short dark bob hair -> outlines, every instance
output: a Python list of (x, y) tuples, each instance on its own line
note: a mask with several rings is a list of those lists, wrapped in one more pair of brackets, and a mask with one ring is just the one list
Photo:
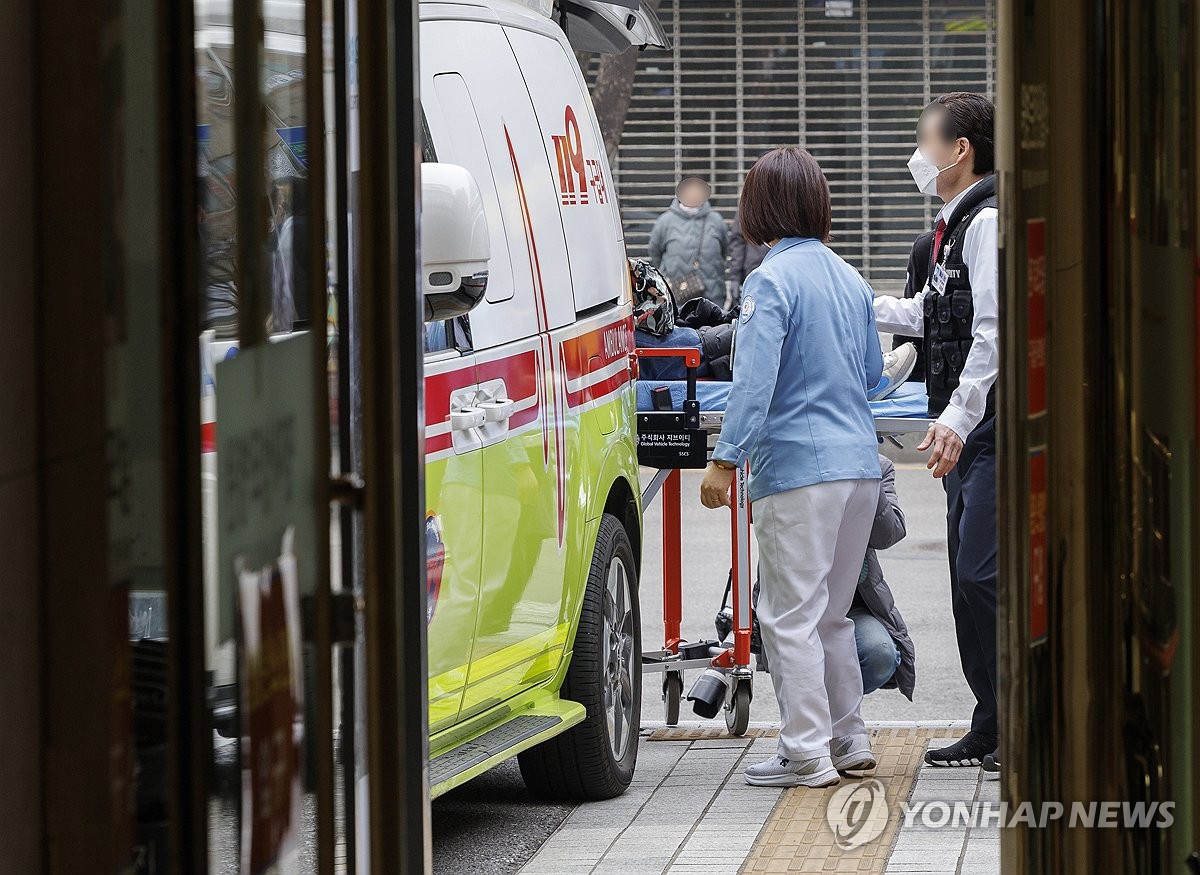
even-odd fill
[(743, 237), (754, 245), (763, 245), (775, 240), (790, 237), (815, 238), (824, 242), (830, 239), (832, 215), (829, 184), (818, 163), (808, 151), (797, 147), (775, 148), (761, 156), (747, 174), (740, 197), (738, 217)]

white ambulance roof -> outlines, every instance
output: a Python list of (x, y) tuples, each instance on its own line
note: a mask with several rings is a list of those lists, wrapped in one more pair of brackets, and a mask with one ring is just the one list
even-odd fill
[[(566, 29), (568, 40), (574, 50), (605, 53), (620, 52), (631, 45), (667, 48), (670, 44), (653, 11), (641, 0), (560, 0), (566, 15)], [(455, 2), (439, 2), (435, 0), (422, 0), (420, 7), (422, 20), (449, 18), (490, 21), (547, 33), (560, 33), (551, 0), (459, 0)]]
[(480, 0), (476, 2), (469, 0), (453, 0), (446, 2), (439, 0), (420, 0), (419, 9), (421, 20), (450, 19), (484, 21), (526, 27), (544, 32), (561, 33), (549, 17), (523, 3), (510, 0)]

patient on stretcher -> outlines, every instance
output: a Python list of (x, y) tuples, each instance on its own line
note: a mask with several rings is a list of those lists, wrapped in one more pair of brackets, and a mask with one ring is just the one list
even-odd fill
[[(726, 311), (706, 298), (693, 298), (677, 308), (669, 282), (658, 270), (643, 259), (630, 259), (630, 273), (634, 299), (635, 344), (636, 348), (696, 348), (702, 356), (697, 378), (731, 382), (736, 328), (741, 309), (736, 305)], [(908, 343), (884, 353), (884, 371), (879, 383), (869, 393), (869, 401), (879, 401), (893, 394), (910, 377), (918, 357), (915, 345)], [(682, 358), (645, 358), (639, 363), (640, 379), (650, 381), (681, 381), (686, 379), (686, 367)]]

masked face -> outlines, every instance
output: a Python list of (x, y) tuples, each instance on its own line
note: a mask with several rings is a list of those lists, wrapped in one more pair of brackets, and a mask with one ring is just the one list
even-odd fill
[(940, 168), (933, 162), (929, 160), (918, 146), (908, 162), (908, 168), (918, 189), (923, 193), (930, 196), (937, 196), (937, 180), (939, 175), (957, 164), (958, 160), (953, 161), (945, 166)]
[(681, 206), (695, 210), (701, 207), (709, 197), (710, 191), (706, 183), (696, 180), (690, 180), (679, 187), (677, 197)]

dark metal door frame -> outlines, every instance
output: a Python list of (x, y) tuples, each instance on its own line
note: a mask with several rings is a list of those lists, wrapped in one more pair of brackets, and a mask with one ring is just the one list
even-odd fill
[(420, 873), (430, 871), (431, 845), (427, 768), (426, 595), (423, 533), (424, 479), (423, 325), (419, 273), (419, 147), (417, 4), (358, 0), (358, 53), (361, 162), (361, 232), (357, 238), (361, 251), (362, 362), (365, 598), (366, 608), (370, 858), (373, 872)]
[[(327, 156), (322, 136), (309, 138), (310, 177), (324, 179), (330, 158), (338, 181), (336, 238), (342, 342), (352, 340), (344, 328), (355, 322), (353, 338), (360, 341), (364, 550), (361, 554), (367, 669), (365, 681), (369, 775), (369, 856), (371, 872), (423, 873), (430, 869), (425, 638), (423, 379), (418, 245), (419, 199), (417, 4), (350, 0), (334, 3), (334, 16), (357, 2), (361, 148), (361, 208), (355, 241), (360, 251), (359, 300), (346, 307), (348, 180), (344, 150), (347, 115), (344, 94), (337, 95), (332, 109), (339, 154)], [(167, 505), (178, 509), (168, 551), (173, 561), (169, 620), (172, 631), (171, 852), (180, 872), (207, 873), (207, 782), (210, 736), (204, 661), (199, 422), (199, 255), (195, 231), (196, 117), (192, 2), (161, 6), (164, 127), (163, 168), (168, 179), (164, 260), (173, 276), (164, 286), (164, 353), (171, 389), (164, 401), (168, 442)], [(327, 542), (322, 546), (314, 618), (318, 701), (331, 702), (332, 613)], [(310, 125), (325, 119), (321, 3), (308, 3), (305, 52), (311, 60), (305, 102)], [(324, 221), (309, 223), (310, 287), (314, 328), (319, 331), (326, 306)], [(322, 801), (334, 797), (333, 712), (317, 708), (317, 788)], [(318, 872), (334, 871), (333, 807), (321, 806), (317, 817)], [(328, 434), (318, 436), (317, 500), (328, 532)], [(251, 306), (242, 323), (243, 342), (262, 342), (263, 295), (251, 294)], [(314, 344), (314, 375), (325, 398), (325, 344)], [(256, 88), (244, 90), (243, 121), (262, 114)], [(324, 184), (309, 187), (311, 216), (325, 215)], [(235, 28), (261, 31), (262, 20), (253, 11), (236, 16)], [(242, 216), (256, 229), (255, 197), (247, 197)], [(353, 471), (348, 442), (343, 441), (342, 472)], [(255, 79), (256, 60), (243, 56), (242, 73)], [(351, 389), (347, 371), (339, 367), (343, 399)], [(347, 822), (347, 839), (353, 860), (354, 819)], [(334, 62), (347, 63), (343, 44), (334, 48)], [(343, 568), (352, 560), (353, 545), (344, 543)], [(246, 276), (248, 290), (262, 286)], [(334, 81), (346, 84), (344, 67)], [(343, 19), (334, 32), (346, 36)]]

